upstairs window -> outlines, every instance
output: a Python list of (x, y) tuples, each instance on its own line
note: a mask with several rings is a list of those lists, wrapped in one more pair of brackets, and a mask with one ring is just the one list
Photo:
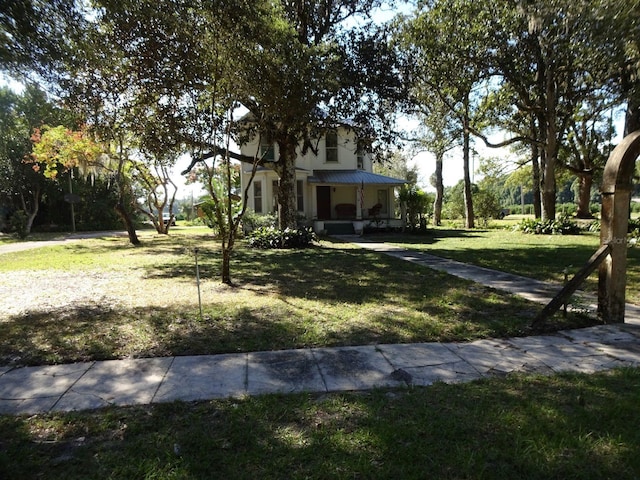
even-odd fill
[(336, 131), (328, 131), (325, 137), (326, 161), (328, 163), (338, 163), (338, 139)]
[(275, 161), (275, 157), (274, 144), (268, 143), (265, 139), (261, 139), (260, 148), (260, 156), (263, 160), (268, 161)]
[(364, 169), (364, 156), (361, 154), (357, 154), (357, 169), (362, 170)]

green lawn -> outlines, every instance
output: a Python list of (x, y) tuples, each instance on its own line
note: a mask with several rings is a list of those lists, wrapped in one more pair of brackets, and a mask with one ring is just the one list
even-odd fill
[[(343, 394), (272, 395), (216, 401), (102, 409), (97, 411), (23, 416), (0, 416), (0, 478), (49, 479), (281, 479), (426, 478), (467, 479), (529, 478), (634, 479), (640, 475), (640, 369), (621, 369), (592, 375), (569, 374), (546, 377), (520, 374), (469, 383)], [(169, 237), (145, 233), (143, 247), (133, 248), (120, 238), (97, 239), (1, 256), (0, 287), (6, 291), (17, 283), (38, 292), (27, 311), (0, 316), (0, 357), (4, 364), (40, 364), (91, 359), (228, 352), (348, 344), (459, 340), (533, 333), (526, 326), (541, 307), (490, 289), (342, 243), (325, 240), (313, 249), (298, 251), (255, 251), (240, 246), (233, 261), (234, 288), (218, 283), (219, 247), (201, 231), (177, 228)], [(544, 278), (559, 278), (554, 270), (577, 250), (587, 253), (597, 244), (591, 236), (546, 238), (512, 235), (508, 232), (437, 230), (426, 237), (389, 238), (430, 252)], [(193, 248), (198, 246), (204, 316), (198, 313)], [(584, 318), (570, 316), (566, 321), (556, 317), (553, 328), (585, 325)]]
[(10, 479), (291, 479), (541, 479), (635, 479), (640, 472), (640, 410), (640, 370), (623, 370), (591, 375), (561, 375), (550, 377), (515, 375), (505, 379), (484, 380), (462, 385), (438, 384), (423, 388), (343, 394), (268, 396), (231, 400), (106, 409), (90, 412), (0, 418), (0, 477)]
[[(27, 278), (24, 289), (37, 289), (38, 280), (53, 285), (32, 301), (43, 301), (45, 305), (31, 304), (27, 310), (0, 317), (0, 364), (14, 363), (31, 365), (129, 357), (180, 355), (363, 344), (470, 340), (479, 338), (513, 336), (531, 333), (527, 326), (542, 306), (485, 287), (348, 244), (325, 240), (312, 249), (263, 251), (239, 247), (234, 256), (232, 271), (235, 287), (228, 287), (217, 282), (220, 260), (218, 243), (209, 237), (178, 229), (170, 236), (147, 235), (141, 248), (130, 247), (123, 238), (104, 238), (3, 255), (0, 267), (0, 279), (10, 291), (23, 276)], [(203, 315), (199, 318), (193, 247), (198, 246)], [(551, 328), (564, 328), (589, 324), (587, 319), (572, 315), (567, 319), (557, 318)], [(55, 302), (59, 296), (70, 299), (58, 306)], [(18, 298), (18, 291), (8, 297)]]
[[(578, 235), (524, 235), (508, 226), (503, 228), (465, 230), (441, 227), (431, 228), (423, 235), (374, 234), (369, 237), (416, 249), (431, 254), (546, 281), (563, 282), (565, 269), (571, 275), (575, 274), (587, 261), (599, 246), (599, 233), (582, 233)], [(630, 302), (640, 305), (640, 247), (628, 249), (627, 295)], [(597, 271), (588, 280), (583, 289), (592, 292), (597, 292)], [(494, 225), (499, 226), (507, 222), (494, 221)]]

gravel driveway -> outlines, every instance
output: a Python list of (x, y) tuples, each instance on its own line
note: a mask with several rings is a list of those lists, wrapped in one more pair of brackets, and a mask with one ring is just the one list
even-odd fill
[[(123, 305), (123, 299), (130, 300), (126, 293), (141, 280), (134, 272), (123, 273), (110, 271), (106, 272), (98, 270), (79, 273), (56, 270), (20, 270), (0, 273), (0, 318), (32, 311), (46, 311), (62, 309), (71, 305), (95, 305), (106, 306)], [(84, 238), (127, 235), (123, 232), (92, 232), (73, 235), (63, 239), (42, 241), (19, 242), (0, 245), (0, 256), (5, 253), (25, 251), (36, 248), (54, 246), (78, 241)]]

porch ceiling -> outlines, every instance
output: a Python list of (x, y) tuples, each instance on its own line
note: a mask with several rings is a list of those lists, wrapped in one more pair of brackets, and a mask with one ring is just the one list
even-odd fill
[(406, 181), (360, 170), (314, 170), (312, 175), (307, 178), (309, 183), (320, 184), (345, 185), (375, 185), (398, 186), (403, 185)]

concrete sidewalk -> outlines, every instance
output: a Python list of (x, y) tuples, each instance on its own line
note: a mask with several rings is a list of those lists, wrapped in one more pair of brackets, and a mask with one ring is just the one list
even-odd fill
[(439, 381), (450, 383), (464, 382), (484, 377), (503, 376), (513, 372), (532, 372), (546, 374), (569, 371), (590, 373), (622, 366), (636, 366), (640, 364), (640, 326), (626, 325), (604, 326), (561, 332), (555, 335), (502, 339), (481, 340), (467, 343), (434, 343), (321, 348), (252, 353), (118, 360), (49, 366), (0, 369), (0, 414), (19, 414), (92, 409), (113, 405), (133, 405), (165, 402), (202, 400), (274, 393), (355, 391), (384, 387), (426, 386)]
[[(114, 405), (133, 405), (165, 402), (202, 400), (274, 393), (354, 391), (383, 387), (425, 386), (439, 381), (453, 383), (518, 372), (555, 373), (563, 371), (592, 372), (624, 366), (640, 366), (640, 324), (636, 307), (627, 310), (627, 324), (607, 325), (561, 332), (551, 335), (504, 339), (489, 339), (466, 343), (435, 343), (318, 348), (249, 353), (119, 360), (24, 368), (0, 367), (0, 414), (20, 414), (91, 409)], [(366, 242), (356, 237), (347, 239), (361, 246), (478, 282), (541, 302), (548, 301), (559, 288), (521, 277), (505, 274), (379, 243)]]
[[(499, 290), (520, 296), (530, 301), (547, 305), (562, 288), (562, 285), (554, 284), (512, 274), (472, 265), (380, 242), (370, 241), (355, 235), (346, 235), (338, 237), (364, 249), (368, 249), (437, 270)], [(585, 308), (594, 314), (597, 310), (597, 297), (578, 290), (573, 296), (581, 308)], [(627, 303), (625, 311), (625, 324), (631, 324), (640, 325), (640, 307)]]

